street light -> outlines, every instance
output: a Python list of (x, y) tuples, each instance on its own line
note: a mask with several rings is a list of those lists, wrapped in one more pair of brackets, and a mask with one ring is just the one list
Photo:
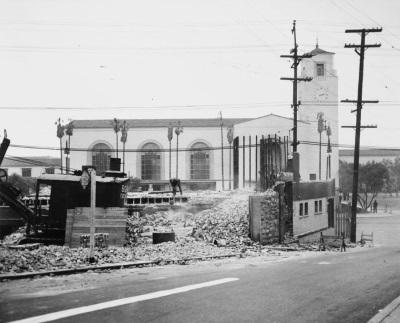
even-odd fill
[(173, 127), (169, 124), (167, 136), (169, 143), (169, 179), (171, 179), (171, 142), (173, 138)]
[(125, 119), (122, 123), (121, 130), (121, 137), (120, 139), (123, 144), (123, 173), (125, 173), (125, 145), (127, 140), (128, 132), (128, 127), (127, 122)]
[(178, 179), (178, 146), (179, 136), (183, 131), (183, 126), (182, 128), (181, 123), (179, 120), (178, 125), (175, 129), (175, 133), (177, 137), (177, 141), (176, 156), (176, 179)]
[(118, 132), (120, 131), (121, 127), (120, 123), (118, 119), (114, 118), (113, 121), (113, 129), (116, 135), (116, 158), (118, 158)]
[(63, 165), (62, 158), (63, 160), (62, 149), (62, 138), (64, 135), (64, 131), (65, 127), (61, 124), (61, 118), (57, 118), (59, 119), (54, 123), (57, 125), (57, 137), (59, 138), (60, 146), (60, 162), (61, 174), (63, 174)]
[(324, 114), (321, 112), (320, 111), (317, 115), (318, 125), (319, 141), (319, 180), (321, 180), (321, 155), (322, 137), (322, 132), (327, 129), (326, 128), (324, 117)]

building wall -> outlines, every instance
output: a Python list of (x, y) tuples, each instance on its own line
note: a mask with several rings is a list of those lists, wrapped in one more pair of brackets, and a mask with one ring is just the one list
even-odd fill
[[(311, 232), (329, 227), (328, 226), (327, 198), (319, 198), (317, 199), (312, 199), (297, 201), (293, 201), (293, 233), (295, 236), (309, 232)], [(315, 212), (314, 207), (314, 202), (322, 199), (322, 212)], [(308, 202), (308, 215), (300, 216), (300, 204), (303, 204), (303, 213), (304, 211), (304, 204)]]
[[(31, 170), (31, 177), (38, 177), (41, 175), (46, 173), (45, 170), (46, 168), (50, 168), (52, 167), (32, 166), (28, 166), (24, 167), (5, 167), (9, 176), (13, 174), (16, 174), (22, 176), (22, 168), (30, 168)], [(54, 171), (56, 173), (60, 173), (60, 170), (55, 168)]]
[[(249, 142), (249, 136), (251, 136), (252, 144), (254, 146), (256, 137), (259, 141), (262, 136), (268, 137), (268, 135), (275, 136), (281, 136), (282, 141), (284, 136), (289, 136), (290, 130), (290, 140), (292, 140), (292, 134), (293, 122), (291, 119), (273, 115), (268, 115), (247, 122), (235, 125), (234, 130), (234, 137), (239, 136), (239, 146), (242, 147), (243, 143), (243, 136), (245, 136), (245, 176), (246, 182), (243, 186), (243, 169), (242, 165), (243, 159), (243, 149), (239, 147), (239, 188), (250, 187), (255, 187), (256, 165), (256, 156), (255, 147), (252, 147), (250, 152), (247, 146)], [(300, 157), (300, 173), (301, 181), (310, 181), (310, 174), (316, 174), (316, 180), (319, 180), (319, 145), (302, 143), (301, 142), (319, 142), (319, 134), (313, 122), (304, 122), (298, 121), (298, 139), (301, 143), (297, 146)], [(331, 174), (331, 178), (327, 178), (327, 146), (321, 146), (321, 180), (334, 179), (338, 182), (338, 160), (337, 162), (338, 151), (338, 147), (332, 147)], [(252, 183), (247, 182), (250, 178), (249, 173), (250, 154), (251, 154), (251, 173)], [(260, 163), (260, 157), (258, 152), (257, 157), (258, 170)], [(327, 142), (326, 136), (322, 141), (323, 143)], [(293, 148), (289, 144), (289, 151)]]
[[(76, 128), (74, 132), (71, 146), (90, 151), (71, 151), (71, 168), (77, 169), (81, 169), (82, 165), (90, 165), (92, 162), (90, 149), (97, 143), (103, 143), (107, 145), (112, 149), (116, 149), (116, 137), (112, 128), (104, 129), (82, 129)], [(167, 127), (164, 128), (145, 128), (129, 129), (126, 145), (126, 150), (134, 150), (141, 149), (146, 143), (151, 142), (158, 144), (161, 149), (166, 149), (161, 154), (161, 180), (169, 180), (169, 142), (167, 136)], [(221, 147), (221, 135), (219, 127), (185, 127), (179, 137), (179, 149), (187, 149), (197, 142), (201, 142), (206, 144), (211, 148)], [(210, 180), (217, 180), (217, 189), (221, 189), (222, 185), (222, 169), (221, 150), (209, 150), (210, 158)], [(141, 167), (140, 152), (133, 151), (125, 153), (126, 162), (125, 171), (129, 176), (137, 177), (141, 177)], [(178, 151), (178, 177), (183, 180), (190, 179), (190, 153), (187, 151)], [(171, 169), (172, 178), (176, 176), (176, 136), (175, 132), (172, 140)], [(224, 173), (225, 187), (228, 188), (229, 170), (229, 150), (224, 150)], [(226, 130), (224, 127), (223, 142), (223, 146), (228, 146), (226, 135)], [(119, 153), (118, 157), (122, 159), (122, 144), (119, 140), (118, 145)], [(111, 154), (116, 158), (116, 153)]]

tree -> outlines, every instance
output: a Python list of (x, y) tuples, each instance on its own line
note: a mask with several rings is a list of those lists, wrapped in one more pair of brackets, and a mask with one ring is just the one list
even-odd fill
[[(369, 162), (365, 164), (360, 164), (359, 170), (358, 195), (358, 202), (363, 210), (367, 210), (369, 208), (379, 192), (381, 192), (389, 180), (389, 172), (387, 166), (383, 163)], [(345, 194), (352, 192), (353, 168), (353, 164), (341, 161), (339, 162), (339, 179), (341, 191)]]
[(385, 191), (388, 193), (392, 193), (396, 192), (397, 197), (400, 190), (400, 157), (396, 157), (394, 161), (388, 160), (383, 160), (383, 164), (387, 167), (389, 174), (389, 179), (388, 179), (386, 184), (385, 185)]
[(381, 192), (383, 188), (385, 183), (389, 178), (389, 172), (386, 166), (382, 163), (372, 162), (368, 162), (368, 163), (360, 165), (359, 172), (359, 188), (358, 201), (360, 204), (362, 209), (366, 210), (369, 208), (379, 192)]

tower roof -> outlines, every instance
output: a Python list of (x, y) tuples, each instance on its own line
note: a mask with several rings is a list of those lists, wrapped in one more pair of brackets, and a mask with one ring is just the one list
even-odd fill
[(315, 56), (321, 54), (329, 54), (333, 55), (336, 53), (332, 52), (329, 52), (324, 50), (320, 48), (319, 47), (318, 43), (317, 42), (315, 49), (314, 49), (308, 53), (306, 54), (312, 54), (310, 55)]

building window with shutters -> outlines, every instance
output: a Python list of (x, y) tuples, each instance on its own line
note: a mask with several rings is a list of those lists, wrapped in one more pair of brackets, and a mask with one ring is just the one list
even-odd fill
[(304, 215), (308, 215), (308, 202), (305, 202), (304, 205)]
[(153, 143), (147, 143), (142, 147), (141, 160), (141, 178), (144, 180), (161, 180), (161, 157), (160, 148), (157, 144)]
[(303, 216), (303, 203), (300, 203), (299, 206), (299, 216)]
[(92, 164), (96, 169), (96, 173), (100, 175), (104, 173), (105, 171), (109, 169), (110, 165), (111, 149), (107, 144), (102, 143), (98, 143), (92, 147)]
[(22, 177), (31, 177), (32, 174), (31, 169), (32, 168), (22, 168)]
[(192, 149), (190, 156), (190, 179), (195, 180), (205, 180), (210, 178), (210, 163), (209, 150), (205, 150), (208, 146), (203, 143), (199, 142), (194, 144), (191, 148)]

